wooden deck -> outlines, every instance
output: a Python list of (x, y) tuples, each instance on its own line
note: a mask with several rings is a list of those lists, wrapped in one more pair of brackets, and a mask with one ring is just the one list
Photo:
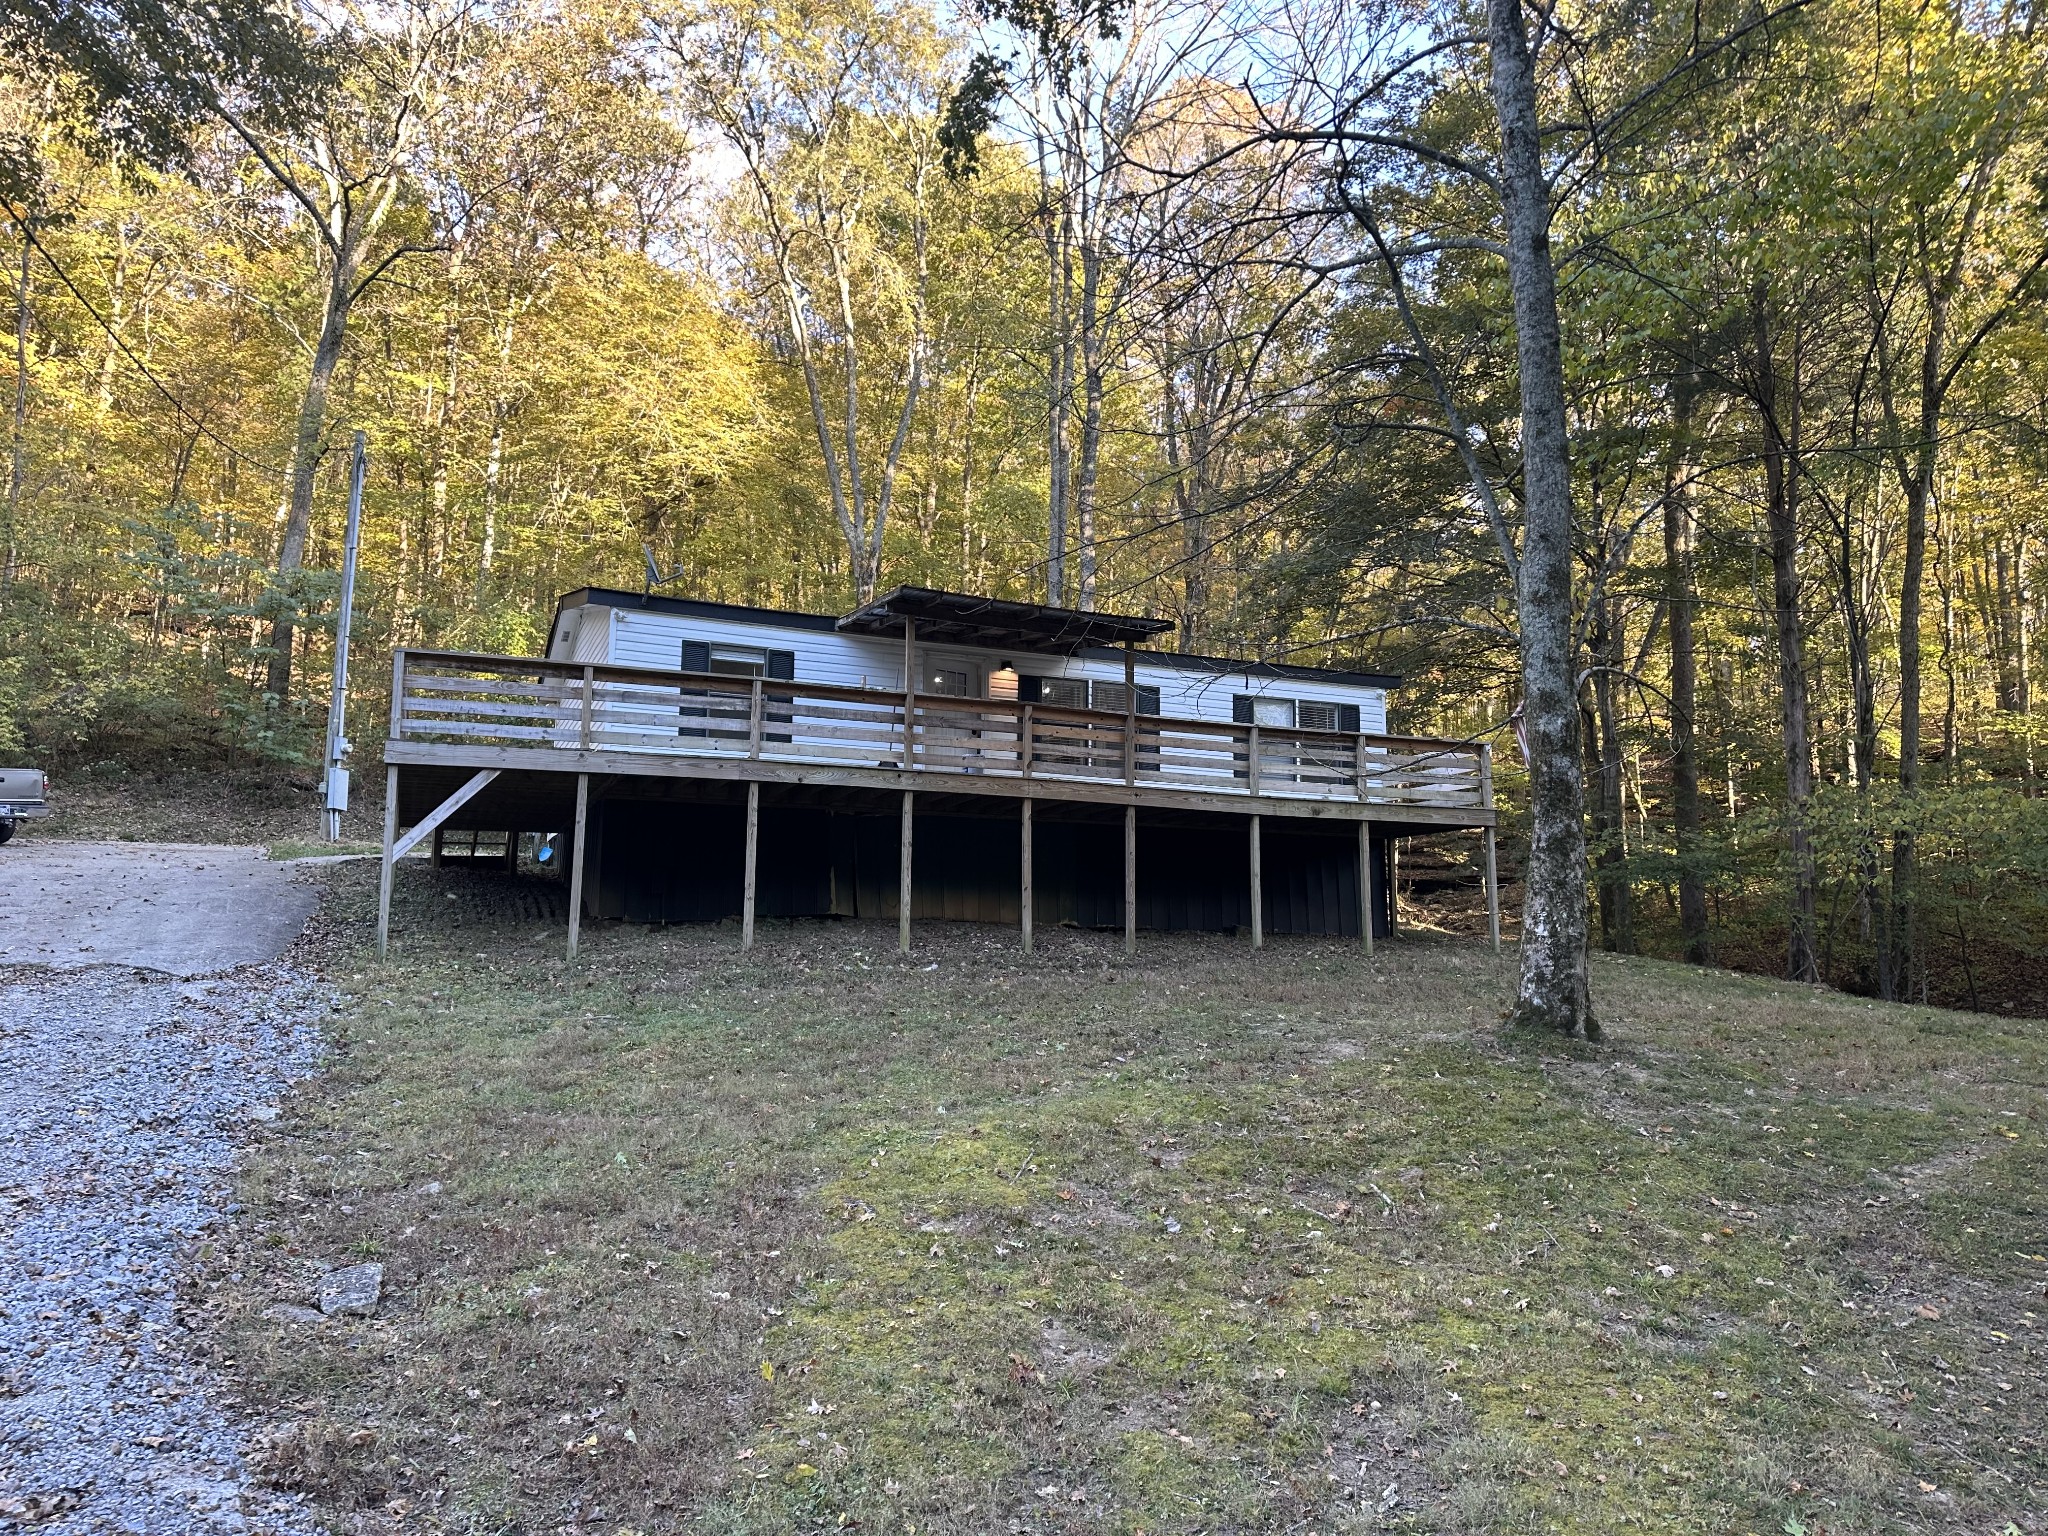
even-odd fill
[(434, 651), (397, 652), (386, 764), (660, 776), (889, 789), (942, 788), (957, 793), (1478, 828), (1495, 825), (1488, 749), (1474, 743), (1195, 721), (998, 701)]
[[(574, 784), (569, 949), (575, 955), (583, 886), (584, 830), (593, 789), (628, 779), (721, 781), (746, 788), (744, 943), (754, 936), (755, 849), (762, 791), (901, 797), (900, 938), (910, 943), (913, 801), (918, 797), (1001, 797), (1017, 804), (1023, 843), (1023, 937), (1030, 947), (1033, 804), (1063, 802), (1123, 809), (1125, 942), (1136, 943), (1138, 814), (1142, 811), (1226, 813), (1245, 822), (1249, 839), (1253, 942), (1260, 942), (1260, 822), (1271, 817), (1355, 823), (1360, 893), (1366, 893), (1374, 836), (1464, 828), (1483, 831), (1488, 900), (1498, 944), (1494, 805), (1489, 747), (1471, 742), (1271, 727), (765, 679), (427, 650), (401, 650), (394, 655), (379, 943), (386, 943), (393, 861), (458, 818), (495, 780)], [(435, 809), (418, 815), (420, 780), (439, 783)], [(411, 829), (400, 836), (401, 805), (409, 801)], [(417, 782), (401, 796), (402, 771)]]

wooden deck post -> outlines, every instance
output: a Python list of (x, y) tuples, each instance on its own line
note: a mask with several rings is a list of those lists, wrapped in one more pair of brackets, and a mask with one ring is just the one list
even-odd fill
[(743, 886), (742, 949), (750, 949), (754, 944), (755, 929), (757, 881), (757, 859), (760, 789), (760, 783), (756, 781), (748, 783), (745, 831)]
[(1371, 825), (1370, 821), (1360, 820), (1358, 831), (1359, 903), (1363, 947), (1367, 956), (1371, 957), (1374, 951), (1374, 907), (1371, 878), (1372, 868)]
[(1021, 874), (1020, 901), (1022, 943), (1024, 952), (1029, 955), (1033, 950), (1034, 899), (1033, 894), (1033, 812), (1034, 802), (1029, 796), (1021, 800), (1020, 835)]
[(395, 764), (387, 766), (387, 778), (383, 825), (383, 842), (379, 884), (379, 901), (377, 927), (377, 953), (381, 959), (388, 950), (389, 922), (394, 870), (394, 845), (396, 838), (398, 806), (398, 769)]
[(899, 951), (905, 954), (910, 952), (913, 897), (913, 853), (914, 791), (905, 790), (902, 794), (899, 881)]
[(1398, 840), (1389, 837), (1387, 845), (1387, 860), (1389, 869), (1388, 888), (1389, 923), (1390, 936), (1398, 936)]
[[(1493, 949), (1497, 956), (1501, 951), (1500, 910), (1497, 865), (1496, 828), (1488, 825), (1484, 830), (1486, 891), (1489, 917), (1489, 931)], [(1484, 808), (1492, 811), (1494, 804), (1490, 743), (1481, 743), (1479, 753), (1481, 800)]]
[(1497, 956), (1502, 950), (1500, 912), (1496, 852), (1496, 829), (1488, 826), (1484, 831), (1486, 896), (1488, 904), (1489, 931), (1493, 949)]
[(567, 945), (567, 957), (573, 961), (578, 954), (585, 863), (589, 775), (580, 772), (577, 776), (577, 788), (571, 859)]
[(1261, 848), (1261, 817), (1255, 813), (1249, 819), (1249, 857), (1252, 943), (1255, 949), (1263, 946), (1263, 914)]
[(1126, 806), (1124, 849), (1124, 902), (1125, 950), (1127, 955), (1135, 955), (1137, 944), (1137, 810), (1135, 805)]
[(443, 866), (445, 853), (445, 829), (437, 827), (433, 832), (430, 860), (430, 867), (439, 868)]

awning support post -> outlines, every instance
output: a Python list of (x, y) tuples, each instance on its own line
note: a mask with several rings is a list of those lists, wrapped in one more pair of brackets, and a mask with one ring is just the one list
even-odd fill
[(903, 744), (902, 768), (907, 772), (914, 767), (914, 738), (917, 684), (914, 647), (916, 628), (915, 620), (906, 617), (904, 621), (903, 676), (904, 691)]

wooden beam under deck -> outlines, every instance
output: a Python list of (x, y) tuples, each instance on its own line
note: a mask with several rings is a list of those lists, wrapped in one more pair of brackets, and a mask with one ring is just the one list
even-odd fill
[(1419, 832), (1494, 827), (1498, 817), (1491, 807), (1429, 805), (1219, 793), (1115, 782), (875, 768), (824, 767), (731, 757), (634, 753), (620, 750), (546, 746), (521, 747), (388, 740), (384, 759), (389, 766), (472, 772), (485, 768), (551, 775), (603, 774), (631, 779), (659, 779), (802, 786), (819, 789), (941, 793), (951, 796), (1116, 807), (1132, 806), (1234, 815), (1252, 815), (1341, 823), (1388, 823)]

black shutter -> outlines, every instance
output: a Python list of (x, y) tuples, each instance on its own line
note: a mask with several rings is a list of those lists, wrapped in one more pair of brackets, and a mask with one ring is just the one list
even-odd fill
[[(766, 652), (766, 677), (773, 680), (795, 680), (795, 658), (793, 650), (771, 650)], [(1354, 707), (1353, 712), (1355, 718), (1356, 712)]]
[(1137, 702), (1136, 713), (1141, 715), (1158, 716), (1161, 712), (1161, 699), (1159, 687), (1140, 684), (1137, 689)]
[(1346, 703), (1339, 703), (1337, 727), (1342, 732), (1355, 733), (1361, 730), (1360, 711), (1358, 704)]
[[(685, 639), (680, 646), (680, 669), (685, 672), (704, 673), (710, 670), (710, 646), (705, 642)], [(679, 709), (679, 716), (685, 721), (704, 721), (708, 715), (706, 704), (684, 702)], [(685, 724), (678, 727), (679, 737), (706, 737), (709, 733), (703, 724)], [(701, 692), (685, 689), (680, 694), (684, 700), (701, 700), (705, 697)]]
[(1253, 696), (1244, 694), (1233, 695), (1232, 718), (1234, 723), (1251, 724), (1254, 719)]
[(1021, 674), (1018, 680), (1018, 697), (1021, 702), (1039, 703), (1042, 698), (1042, 679), (1039, 675), (1029, 674)]

